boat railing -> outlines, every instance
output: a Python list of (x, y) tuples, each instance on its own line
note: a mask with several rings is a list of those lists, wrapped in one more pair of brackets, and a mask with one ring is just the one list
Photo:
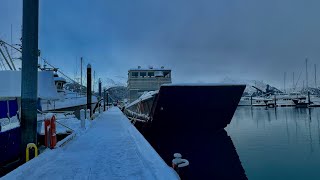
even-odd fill
[(136, 122), (134, 121), (146, 122), (150, 120), (150, 117), (144, 114), (134, 112), (128, 109), (124, 109), (124, 112), (130, 120), (134, 123)]

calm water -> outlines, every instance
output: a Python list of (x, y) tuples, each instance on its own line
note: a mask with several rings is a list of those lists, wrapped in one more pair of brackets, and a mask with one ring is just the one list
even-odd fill
[(238, 107), (231, 123), (226, 129), (233, 142), (241, 161), (242, 165), (245, 170), (246, 174), (249, 179), (300, 179), (320, 179), (320, 108), (307, 109), (301, 108), (291, 108), (283, 107), (275, 109), (270, 108), (246, 107)]

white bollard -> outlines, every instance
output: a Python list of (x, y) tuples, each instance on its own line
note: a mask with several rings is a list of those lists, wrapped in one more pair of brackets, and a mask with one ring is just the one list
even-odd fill
[(104, 112), (103, 111), (103, 107), (101, 105), (100, 107), (100, 113)]
[(86, 119), (90, 120), (90, 109), (87, 109), (86, 114)]
[(81, 108), (80, 113), (81, 127), (82, 128), (84, 129), (85, 127), (85, 111), (86, 110), (82, 109)]

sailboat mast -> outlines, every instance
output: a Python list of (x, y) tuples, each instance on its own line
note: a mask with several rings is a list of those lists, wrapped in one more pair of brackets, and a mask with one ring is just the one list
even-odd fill
[(293, 73), (293, 77), (292, 75), (293, 79), (293, 89), (295, 89), (295, 82), (294, 71)]
[(314, 78), (315, 82), (315, 88), (317, 88), (317, 78), (316, 80), (317, 77), (316, 64), (314, 64), (315, 76)]
[(308, 59), (307, 57), (305, 61), (306, 65), (306, 89), (308, 89), (308, 66), (307, 68), (308, 64)]
[(81, 82), (80, 92), (80, 96), (82, 93), (82, 84), (83, 86), (82, 81), (82, 68), (83, 70), (82, 66), (83, 62), (83, 58), (81, 56), (81, 66), (80, 64), (81, 68), (81, 77), (80, 84)]
[(284, 72), (284, 91), (286, 94), (286, 72)]

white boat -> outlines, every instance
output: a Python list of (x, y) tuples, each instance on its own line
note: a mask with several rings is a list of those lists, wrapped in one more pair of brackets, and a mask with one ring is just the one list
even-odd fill
[(290, 106), (295, 106), (295, 102), (294, 104), (293, 99), (299, 99), (303, 100), (307, 98), (300, 93), (298, 92), (292, 92), (288, 94), (286, 93), (280, 93), (273, 95), (273, 101), (269, 102), (272, 103), (273, 103), (277, 105), (278, 106), (285, 106), (283, 107)]
[(239, 106), (266, 106), (266, 101), (265, 103), (266, 98), (262, 97), (255, 97), (247, 96), (243, 96), (243, 98), (242, 96), (238, 105)]
[[(60, 77), (55, 73), (53, 75), (55, 87), (58, 94), (58, 99), (49, 100), (43, 99), (41, 101), (41, 105), (42, 111), (62, 111), (66, 110), (70, 111), (75, 111), (76, 116), (78, 116), (79, 112), (77, 112), (81, 109), (86, 109), (87, 101), (87, 96), (76, 92), (73, 92), (64, 88), (66, 83), (66, 81), (64, 78)], [(92, 96), (92, 110), (96, 104), (97, 104), (98, 100), (96, 96)]]

